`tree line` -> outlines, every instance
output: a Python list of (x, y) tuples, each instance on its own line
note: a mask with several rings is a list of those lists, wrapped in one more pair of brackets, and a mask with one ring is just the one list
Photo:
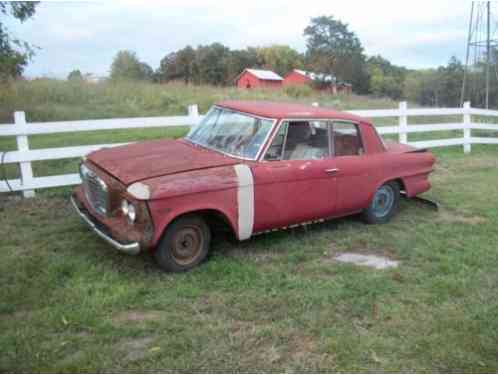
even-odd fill
[[(446, 65), (431, 69), (410, 69), (393, 64), (387, 59), (379, 55), (367, 56), (357, 35), (344, 23), (331, 16), (321, 16), (312, 19), (304, 31), (306, 42), (306, 51), (301, 53), (287, 45), (274, 45), (233, 50), (220, 43), (195, 47), (189, 46), (168, 54), (162, 59), (157, 70), (153, 71), (148, 65), (140, 61), (134, 52), (120, 51), (112, 62), (110, 79), (140, 79), (163, 83), (170, 81), (179, 81), (195, 85), (205, 84), (225, 86), (234, 84), (235, 78), (246, 68), (254, 68), (269, 69), (283, 76), (293, 69), (298, 68), (335, 75), (339, 81), (351, 83), (356, 94), (388, 97), (395, 100), (407, 100), (430, 106), (459, 106), (461, 102), (461, 88), (465, 70), (463, 64), (455, 57), (451, 57)], [(479, 64), (467, 73), (469, 83), (464, 100), (470, 100), (477, 105), (483, 102), (484, 92), (479, 82), (483, 68)], [(492, 76), (490, 99), (490, 103), (498, 103), (498, 73)]]

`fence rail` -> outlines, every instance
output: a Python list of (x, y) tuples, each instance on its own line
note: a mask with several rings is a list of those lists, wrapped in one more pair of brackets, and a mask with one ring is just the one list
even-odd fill
[[(127, 143), (119, 143), (37, 149), (29, 149), (29, 136), (33, 135), (106, 130), (190, 126), (194, 126), (204, 117), (199, 114), (197, 105), (190, 105), (187, 116), (154, 117), (52, 122), (39, 122), (27, 123), (24, 112), (14, 112), (15, 124), (0, 124), (0, 137), (16, 137), (17, 145), (17, 151), (0, 152), (0, 162), (6, 164), (19, 163), (20, 178), (6, 181), (0, 181), (0, 192), (17, 191), (22, 191), (25, 197), (33, 197), (36, 189), (73, 185), (80, 183), (80, 179), (78, 173), (52, 176), (34, 177), (31, 162), (81, 157), (91, 152), (104, 147), (113, 147)], [(400, 142), (423, 148), (454, 146), (462, 145), (465, 153), (471, 152), (471, 144), (498, 144), (498, 138), (484, 137), (472, 137), (472, 130), (491, 131), (498, 131), (498, 124), (472, 122), (472, 116), (491, 117), (498, 117), (498, 111), (472, 108), (467, 101), (462, 108), (407, 108), (406, 102), (401, 102), (398, 109), (364, 110), (349, 111), (353, 114), (372, 119), (398, 117), (398, 126), (382, 126), (376, 123), (377, 129), (380, 134), (397, 134)], [(429, 132), (449, 131), (463, 130), (463, 137), (409, 142), (407, 134)], [(408, 124), (408, 118), (414, 116), (418, 117), (443, 116), (462, 116), (462, 122), (417, 124)]]

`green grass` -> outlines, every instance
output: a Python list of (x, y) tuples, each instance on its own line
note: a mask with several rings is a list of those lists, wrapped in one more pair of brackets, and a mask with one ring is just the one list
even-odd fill
[[(215, 239), (210, 259), (195, 271), (184, 274), (161, 273), (148, 256), (132, 257), (117, 254), (81, 224), (67, 202), (68, 190), (30, 200), (4, 200), (0, 205), (0, 283), (0, 372), (216, 371), (445, 372), (498, 372), (497, 344), (498, 336), (498, 254), (498, 202), (495, 197), (498, 178), (498, 148), (481, 146), (473, 148), (472, 154), (464, 155), (459, 147), (437, 151), (438, 161), (432, 179), (433, 189), (426, 195), (442, 203), (439, 213), (411, 201), (403, 201), (399, 214), (388, 225), (366, 226), (355, 217), (337, 220), (310, 227), (260, 236), (243, 243), (233, 244), (220, 237)], [(341, 250), (387, 255), (401, 262), (400, 268), (382, 271), (336, 263), (331, 258)]]

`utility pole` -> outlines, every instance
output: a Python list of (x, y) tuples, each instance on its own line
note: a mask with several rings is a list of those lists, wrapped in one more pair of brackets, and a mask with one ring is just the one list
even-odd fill
[(462, 87), (461, 93), (460, 106), (463, 107), (465, 96), (464, 98), (465, 93), (467, 78), (467, 76), (469, 68), (469, 58), (471, 43), (472, 35), (472, 31), (474, 12), (474, 2), (472, 2), (471, 7), (471, 13), (470, 17), (468, 35), (466, 52), (466, 56), (464, 72)]
[(489, 81), (490, 59), (490, 1), (487, 1), (487, 26), (486, 31), (487, 29), (486, 48), (486, 100), (486, 109), (490, 108), (489, 107)]

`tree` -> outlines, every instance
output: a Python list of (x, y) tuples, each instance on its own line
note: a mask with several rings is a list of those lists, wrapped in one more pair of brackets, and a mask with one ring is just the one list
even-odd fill
[(126, 50), (118, 52), (115, 57), (111, 66), (111, 72), (110, 76), (111, 80), (148, 80), (152, 79), (153, 69), (148, 65), (140, 61), (135, 52)]
[(230, 53), (229, 48), (219, 43), (214, 43), (207, 46), (200, 46), (197, 48), (195, 62), (193, 66), (193, 82), (197, 84), (202, 84), (223, 85), (227, 83), (228, 79), (228, 75), (227, 62), (229, 61)]
[(408, 72), (404, 85), (404, 95), (408, 100), (413, 101), (425, 106), (438, 106), (443, 104), (440, 101), (440, 94), (441, 90), (440, 85), (439, 72), (435, 69), (426, 69), (422, 70), (415, 70)]
[[(0, 21), (0, 80), (4, 80), (10, 78), (15, 78), (21, 76), (26, 66), (34, 55), (34, 48), (29, 43), (20, 40), (10, 33), (5, 24)], [(0, 1), (0, 13), (4, 16), (13, 18), (23, 22), (32, 17), (39, 2), (18, 1), (12, 2)]]
[(68, 80), (72, 81), (79, 81), (83, 80), (83, 76), (80, 70), (78, 69), (70, 72), (67, 78)]
[(256, 68), (261, 67), (260, 62), (258, 58), (257, 49), (253, 47), (249, 47), (242, 50), (233, 50), (230, 54), (226, 60), (227, 68), (227, 82), (224, 84), (233, 84), (234, 79), (246, 68)]
[(171, 53), (166, 56), (161, 60), (157, 75), (159, 76), (159, 81), (182, 80), (187, 84), (193, 80), (193, 73), (196, 56), (196, 52), (190, 45), (178, 51)]
[(304, 64), (303, 57), (299, 52), (286, 45), (272, 45), (270, 46), (257, 48), (257, 57), (260, 65), (266, 69), (274, 71), (280, 75), (284, 76), (290, 71), (295, 68), (302, 68)]
[(460, 96), (464, 72), (464, 68), (461, 62), (454, 56), (452, 56), (446, 67), (439, 67), (438, 69), (441, 95), (440, 100), (445, 106), (456, 107), (460, 106)]
[(140, 66), (141, 78), (143, 80), (152, 81), (154, 77), (154, 71), (151, 66), (144, 62), (140, 62)]
[(348, 25), (336, 19), (332, 16), (320, 16), (311, 19), (310, 25), (305, 28), (304, 33), (307, 49), (306, 53), (307, 65), (312, 69), (318, 72), (335, 75), (339, 79), (353, 84), (353, 89), (360, 93), (366, 93), (368, 90), (368, 75), (366, 67), (366, 60), (361, 42), (354, 32), (348, 30)]
[(395, 99), (400, 99), (403, 94), (403, 88), (406, 76), (407, 70), (406, 68), (393, 65), (386, 59), (378, 55), (367, 58), (367, 66), (369, 77), (369, 91), (377, 96), (386, 96)]

